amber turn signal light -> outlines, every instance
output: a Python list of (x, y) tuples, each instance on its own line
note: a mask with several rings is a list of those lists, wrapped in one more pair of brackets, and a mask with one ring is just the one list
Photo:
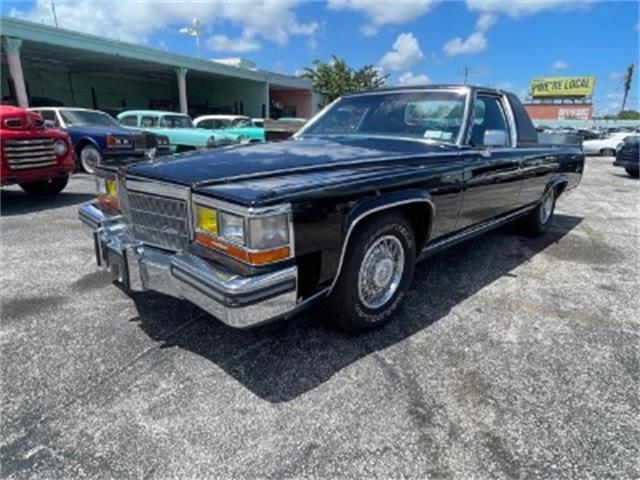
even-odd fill
[(201, 233), (196, 233), (195, 240), (199, 243), (207, 247), (224, 253), (245, 263), (257, 266), (268, 264), (277, 261), (286, 259), (290, 257), (290, 248), (286, 246), (263, 251), (251, 251), (241, 247), (223, 242)]
[(99, 202), (112, 208), (118, 210), (119, 208), (118, 200), (108, 195), (102, 194), (98, 194), (97, 197)]

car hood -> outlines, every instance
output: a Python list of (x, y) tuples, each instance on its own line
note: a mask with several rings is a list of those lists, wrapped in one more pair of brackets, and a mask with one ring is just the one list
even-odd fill
[(72, 125), (67, 128), (67, 132), (71, 133), (100, 136), (101, 135), (132, 135), (132, 131), (128, 129), (116, 126), (110, 127), (103, 126), (97, 125)]
[(139, 176), (192, 186), (216, 185), (236, 181), (287, 174), (347, 168), (374, 163), (396, 163), (430, 154), (438, 153), (457, 152), (456, 147), (412, 141), (391, 140), (372, 138), (354, 138), (343, 137), (334, 139), (318, 138), (293, 139), (281, 142), (266, 143), (184, 153), (133, 166), (127, 170), (128, 175)]

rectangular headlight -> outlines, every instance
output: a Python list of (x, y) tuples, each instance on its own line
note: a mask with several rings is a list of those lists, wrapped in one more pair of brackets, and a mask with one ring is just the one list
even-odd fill
[(260, 250), (271, 249), (289, 244), (289, 227), (287, 214), (272, 215), (274, 216), (251, 218), (249, 220), (249, 247), (253, 249)]
[(218, 220), (217, 211), (214, 209), (206, 207), (200, 205), (196, 205), (196, 224), (197, 230), (213, 235), (218, 235)]
[(219, 217), (219, 237), (232, 243), (239, 245), (245, 245), (244, 217), (224, 212), (220, 212)]
[(107, 195), (113, 198), (117, 198), (117, 182), (115, 179), (100, 177), (96, 177), (96, 186), (98, 194)]
[(113, 198), (117, 198), (117, 183), (115, 179), (105, 179), (106, 194)]
[(290, 207), (286, 206), (279, 208), (272, 207), (254, 210), (233, 205), (226, 205), (221, 201), (219, 205), (208, 199), (200, 199), (195, 195), (194, 204), (195, 242), (251, 265), (264, 265), (293, 257), (292, 240), (290, 230)]

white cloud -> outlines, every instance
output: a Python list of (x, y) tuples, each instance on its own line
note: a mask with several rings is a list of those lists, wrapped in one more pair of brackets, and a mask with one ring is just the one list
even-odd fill
[(241, 37), (235, 38), (231, 38), (225, 35), (215, 35), (207, 39), (206, 46), (212, 50), (224, 52), (243, 53), (255, 51), (259, 50), (261, 48), (261, 44), (257, 40)]
[(423, 53), (417, 40), (412, 33), (402, 33), (397, 38), (393, 45), (392, 50), (384, 54), (379, 64), (382, 68), (393, 71), (405, 70), (410, 68), (420, 61), (423, 56)]
[(498, 18), (496, 14), (490, 13), (486, 13), (481, 15), (480, 16), (476, 24), (476, 28), (478, 31), (485, 32), (487, 31), (496, 23)]
[(624, 78), (624, 73), (618, 72), (611, 72), (608, 74), (608, 78), (611, 80), (616, 81), (620, 80)]
[(605, 96), (606, 99), (611, 100), (620, 100), (623, 98), (623, 94), (621, 93), (613, 92), (611, 93), (607, 93)]
[(329, 0), (328, 4), (328, 8), (332, 10), (348, 10), (360, 12), (367, 18), (368, 22), (361, 27), (361, 32), (370, 37), (377, 34), (379, 28), (385, 25), (392, 24), (404, 24), (420, 17), (428, 12), (436, 2), (435, 0), (397, 0), (393, 2), (370, 0)]
[(406, 72), (398, 77), (398, 85), (404, 86), (419, 85), (423, 85), (431, 82), (431, 78), (424, 74), (415, 75), (411, 72)]
[(587, 8), (594, 0), (513, 0), (509, 1), (497, 0), (466, 0), (467, 7), (471, 10), (482, 13), (503, 14), (513, 18), (520, 18), (547, 10), (563, 11)]
[(565, 62), (561, 60), (557, 60), (551, 65), (551, 69), (556, 71), (565, 70), (569, 68), (569, 65)]
[[(255, 47), (261, 39), (284, 45), (292, 35), (313, 36), (320, 27), (320, 22), (301, 23), (294, 10), (300, 0), (256, 1), (251, 3), (216, 0), (196, 2), (138, 0), (125, 3), (121, 0), (67, 0), (56, 3), (57, 16), (61, 28), (113, 38), (134, 43), (146, 43), (148, 36), (155, 31), (164, 30), (176, 30), (191, 23), (195, 16), (202, 22), (205, 29), (221, 22), (230, 23), (239, 27), (241, 31), (240, 40), (242, 44), (233, 51), (248, 51), (249, 46)], [(32, 8), (23, 10), (13, 9), (11, 15), (40, 23), (53, 24), (49, 0), (38, 0)], [(221, 46), (225, 40), (216, 35), (211, 42), (214, 46)]]
[(502, 81), (504, 82), (499, 82), (496, 86), (496, 88), (504, 90), (511, 91), (513, 88), (513, 86), (511, 82), (507, 81)]
[(483, 31), (476, 31), (470, 35), (467, 39), (464, 40), (460, 37), (453, 38), (446, 43), (443, 48), (444, 52), (449, 56), (454, 56), (464, 54), (471, 54), (480, 52), (486, 49), (487, 41)]
[(595, 0), (466, 0), (467, 9), (480, 13), (474, 31), (464, 40), (460, 37), (456, 37), (445, 43), (443, 50), (450, 56), (475, 53), (485, 50), (488, 44), (486, 34), (497, 21), (500, 15), (504, 15), (517, 19), (546, 10), (564, 11), (587, 7)]

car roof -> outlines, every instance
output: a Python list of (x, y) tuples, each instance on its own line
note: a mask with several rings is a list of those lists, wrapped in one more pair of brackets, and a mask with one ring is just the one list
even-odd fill
[(127, 111), (120, 112), (117, 116), (130, 115), (174, 115), (189, 116), (180, 112), (165, 111), (155, 110), (125, 110)]
[(199, 116), (195, 119), (197, 120), (204, 119), (218, 119), (225, 120), (240, 119), (238, 118), (245, 119), (249, 119), (250, 117), (243, 115), (218, 114), (212, 114), (210, 115), (205, 115)]
[(28, 110), (49, 111), (59, 110), (63, 110), (72, 111), (70, 110), (79, 111), (96, 112), (103, 113), (107, 113), (102, 111), (94, 109), (83, 108), (79, 107), (62, 107), (50, 106), (48, 107), (29, 107)]
[(502, 89), (477, 85), (451, 84), (424, 84), (422, 85), (385, 87), (376, 89), (357, 91), (342, 95), (345, 97), (356, 95), (380, 93), (388, 93), (427, 90), (445, 90), (466, 89), (471, 91), (472, 93), (479, 90), (500, 93), (506, 93)]

